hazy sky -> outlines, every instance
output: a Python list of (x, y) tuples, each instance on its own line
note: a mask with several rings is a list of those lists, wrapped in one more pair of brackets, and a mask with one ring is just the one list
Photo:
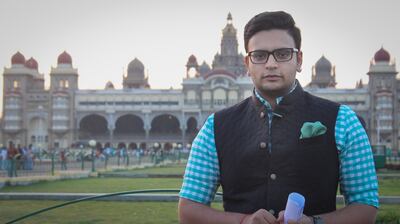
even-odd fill
[(399, 0), (377, 1), (354, 0), (350, 1), (273, 0), (243, 0), (239, 1), (227, 0), (200, 0), (196, 1), (156, 0), (137, 1), (133, 0), (0, 0), (0, 66), (10, 67), (11, 56), (19, 50), (27, 58), (33, 57), (39, 62), (39, 72), (45, 74), (48, 87), (50, 67), (56, 67), (58, 55), (65, 50), (72, 56), (74, 66), (79, 71), (79, 88), (84, 89), (102, 89), (107, 81), (112, 81), (117, 88), (122, 88), (122, 75), (130, 61), (136, 57), (143, 62), (149, 76), (149, 82), (152, 88), (181, 88), (181, 82), (185, 74), (185, 65), (189, 56), (194, 54), (200, 64), (204, 60), (211, 65), (214, 55), (220, 50), (221, 32), (225, 25), (228, 12), (232, 13), (234, 26), (238, 29), (239, 50), (244, 53), (243, 40), (243, 29), (248, 20), (256, 14), (265, 11), (284, 10), (292, 14), (302, 31), (304, 59), (303, 70), (297, 77), (304, 86), (311, 80), (311, 66), (324, 54), (336, 67), (336, 76), (339, 88), (353, 88), (357, 80), (362, 79), (367, 83), (369, 64), (376, 51), (383, 47), (389, 51), (392, 57), (400, 57), (400, 4)]

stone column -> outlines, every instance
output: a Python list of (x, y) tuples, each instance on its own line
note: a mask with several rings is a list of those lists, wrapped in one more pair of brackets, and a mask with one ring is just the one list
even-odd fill
[(107, 127), (109, 134), (109, 140), (110, 144), (113, 144), (114, 135), (115, 125), (115, 111), (111, 109), (108, 109), (106, 110), (107, 114)]
[(187, 129), (186, 121), (186, 117), (184, 112), (182, 110), (182, 115), (180, 127), (181, 127), (182, 139), (182, 144), (184, 147), (186, 140), (185, 142), (186, 138), (185, 140), (186, 136), (186, 127)]
[(109, 141), (112, 145), (114, 134), (114, 129), (112, 129), (108, 128), (109, 134)]
[(144, 122), (145, 138), (146, 146), (150, 145), (149, 144), (150, 134), (151, 125), (149, 115), (150, 112), (145, 112), (144, 115)]

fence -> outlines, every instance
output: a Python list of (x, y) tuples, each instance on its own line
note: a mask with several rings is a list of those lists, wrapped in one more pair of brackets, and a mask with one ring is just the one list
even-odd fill
[(3, 160), (5, 159), (0, 160), (0, 177), (42, 176), (47, 175), (53, 175), (57, 172), (62, 171), (90, 171), (94, 172), (98, 170), (116, 169), (121, 168), (128, 169), (135, 166), (146, 164), (151, 164), (155, 165), (163, 163), (167, 161), (180, 163), (186, 161), (188, 156), (188, 152), (181, 150), (170, 150), (166, 151), (160, 150), (111, 150), (101, 152), (97, 150), (85, 149), (71, 149), (67, 150), (53, 150), (49, 152), (44, 151), (33, 156), (15, 156), (14, 158)]
[(388, 168), (389, 169), (400, 169), (400, 155), (397, 150), (393, 151), (393, 150), (388, 148), (387, 149), (385, 145), (372, 145), (372, 150), (376, 169)]
[[(156, 165), (167, 161), (180, 163), (186, 161), (189, 153), (187, 150), (180, 150), (176, 149), (168, 150), (115, 150), (111, 149), (102, 151), (85, 148), (83, 149), (55, 150), (49, 151), (44, 151), (30, 155), (20, 155), (10, 159), (0, 159), (0, 177), (42, 176), (49, 175), (53, 175), (57, 172), (62, 171), (92, 171), (123, 168), (127, 169), (144, 164), (152, 164)], [(374, 154), (375, 164), (377, 169), (385, 168), (392, 169), (400, 169), (400, 156)]]

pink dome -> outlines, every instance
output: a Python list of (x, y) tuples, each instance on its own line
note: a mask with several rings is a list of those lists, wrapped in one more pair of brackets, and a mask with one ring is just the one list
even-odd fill
[(188, 61), (186, 65), (189, 66), (198, 66), (197, 60), (195, 56), (192, 54), (188, 59)]
[(191, 63), (196, 63), (197, 65), (197, 60), (195, 56), (193, 55), (192, 54), (189, 58), (188, 62)]
[(28, 68), (38, 70), (38, 65), (37, 61), (33, 58), (31, 57), (30, 59), (26, 61), (25, 66)]
[(375, 62), (389, 62), (390, 60), (390, 54), (382, 47), (380, 50), (375, 53), (374, 58)]
[(17, 53), (12, 56), (11, 60), (11, 64), (25, 64), (25, 57), (18, 51)]
[(70, 55), (65, 51), (63, 53), (59, 55), (58, 60), (57, 59), (58, 64), (72, 64), (72, 59)]

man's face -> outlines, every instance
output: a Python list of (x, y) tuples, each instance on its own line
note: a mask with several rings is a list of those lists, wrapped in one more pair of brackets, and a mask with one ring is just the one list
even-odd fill
[[(267, 62), (262, 64), (255, 64), (251, 61), (249, 56), (245, 56), (245, 63), (250, 75), (257, 90), (265, 97), (277, 97), (286, 94), (290, 89), (295, 80), (297, 71), (301, 72), (302, 56), (302, 52), (294, 52), (291, 59), (289, 61), (277, 62), (272, 54), (269, 57)], [(248, 46), (248, 51), (251, 52), (257, 50), (265, 50), (271, 52), (277, 49), (284, 48), (295, 48), (295, 44), (293, 38), (284, 30), (272, 29), (274, 30), (262, 31), (258, 32), (249, 39)]]

